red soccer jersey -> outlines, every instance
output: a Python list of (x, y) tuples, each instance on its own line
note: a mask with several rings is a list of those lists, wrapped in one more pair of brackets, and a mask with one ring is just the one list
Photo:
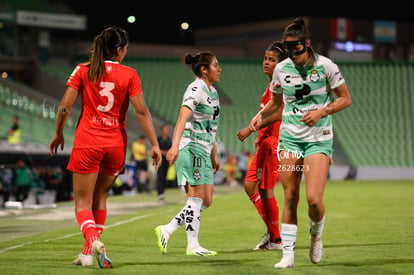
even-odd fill
[[(266, 140), (269, 144), (270, 145), (275, 145), (278, 143), (279, 135), (279, 130), (281, 122), (281, 120), (280, 120), (259, 130), (258, 133), (258, 141), (259, 147), (263, 141)], [(270, 84), (269, 84), (261, 99), (260, 110), (262, 110), (265, 106), (271, 99), (272, 97), (272, 93), (269, 88), (270, 88)]]
[(85, 64), (80, 64), (75, 68), (68, 81), (67, 85), (79, 91), (82, 98), (82, 108), (75, 135), (74, 144), (73, 148), (109, 147), (127, 145), (127, 139), (125, 125), (125, 119), (129, 104), (129, 98), (137, 95), (142, 94), (141, 84), (137, 72), (133, 69), (113, 61), (105, 61), (106, 73), (94, 84), (88, 79), (87, 74), (89, 67)]

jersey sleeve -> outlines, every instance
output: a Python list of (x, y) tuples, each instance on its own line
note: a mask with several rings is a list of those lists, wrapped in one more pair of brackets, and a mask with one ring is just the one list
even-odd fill
[(71, 87), (79, 91), (81, 90), (82, 84), (81, 70), (81, 66), (79, 64), (73, 71), (70, 76), (67, 82), (67, 86)]
[(277, 67), (274, 69), (272, 80), (269, 87), (271, 92), (277, 94), (282, 94), (283, 92), (283, 90), (280, 83), (279, 76), (279, 72), (280, 72), (277, 68), (279, 66), (275, 66)]
[(193, 111), (194, 111), (196, 107), (201, 101), (202, 92), (201, 88), (202, 89), (199, 85), (196, 85), (192, 84), (194, 85), (189, 85), (183, 97), (182, 106), (186, 106), (192, 110)]
[(337, 65), (331, 61), (327, 63), (325, 68), (326, 70), (326, 75), (328, 83), (331, 89), (334, 89), (342, 85), (345, 81), (341, 74), (339, 69)]
[(131, 70), (131, 75), (129, 89), (128, 88), (129, 97), (131, 97), (142, 94), (143, 93), (142, 90), (140, 78), (135, 70)]

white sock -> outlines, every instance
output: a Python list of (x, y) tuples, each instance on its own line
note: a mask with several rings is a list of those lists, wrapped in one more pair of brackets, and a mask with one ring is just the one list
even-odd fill
[(184, 224), (185, 214), (185, 210), (187, 206), (186, 204), (170, 222), (166, 225), (165, 226), (166, 231), (171, 234), (173, 234), (180, 226)]
[(190, 250), (195, 248), (199, 246), (198, 238), (200, 223), (200, 212), (203, 201), (202, 199), (193, 197), (188, 197), (186, 206), (184, 210), (184, 220), (186, 229), (188, 245), (187, 243), (187, 249)]
[(286, 224), (282, 223), (282, 227), (281, 236), (283, 248), (283, 254), (282, 258), (279, 262), (274, 265), (274, 268), (278, 269), (283, 268), (290, 268), (294, 267), (294, 259), (295, 245), (297, 229), (297, 225), (293, 224)]
[(286, 224), (282, 223), (282, 227), (281, 236), (283, 248), (283, 256), (288, 255), (292, 255), (293, 257), (295, 250), (295, 246), (297, 229), (297, 225), (293, 224)]
[[(178, 228), (184, 224), (185, 209), (187, 208), (187, 205), (183, 207), (177, 214), (169, 223), (165, 225), (165, 228), (168, 233), (173, 234)], [(202, 205), (200, 211), (200, 213), (205, 211), (209, 207)]]
[(310, 219), (310, 234), (314, 237), (320, 237), (322, 234), (324, 228), (325, 220), (325, 216), (324, 216), (321, 221), (317, 222), (313, 221), (314, 220)]

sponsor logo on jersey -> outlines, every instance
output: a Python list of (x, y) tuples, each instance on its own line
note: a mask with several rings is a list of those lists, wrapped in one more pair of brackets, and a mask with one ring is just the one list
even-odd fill
[(311, 111), (318, 110), (318, 108), (312, 107), (308, 108), (304, 108), (300, 109), (296, 107), (292, 107), (294, 108), (292, 110), (294, 114), (299, 113), (305, 114)]

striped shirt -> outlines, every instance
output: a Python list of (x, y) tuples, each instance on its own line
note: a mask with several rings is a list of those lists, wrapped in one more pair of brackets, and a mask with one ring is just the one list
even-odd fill
[(183, 97), (182, 106), (186, 106), (192, 110), (193, 114), (187, 122), (186, 122), (184, 131), (181, 139), (179, 148), (180, 150), (187, 145), (192, 146), (196, 149), (200, 149), (209, 156), (215, 141), (216, 136), (220, 110), (219, 99), (216, 89), (212, 86), (210, 91), (202, 79), (196, 78), (188, 87)]
[(345, 82), (336, 64), (326, 57), (319, 55), (315, 55), (315, 64), (312, 66), (296, 66), (290, 58), (286, 59), (278, 64), (274, 71), (271, 87), (272, 92), (278, 94), (283, 94), (284, 106), (280, 131), (279, 140), (285, 140), (309, 142), (313, 142), (333, 140), (332, 123), (331, 116), (322, 117), (312, 128), (299, 121), (307, 112), (325, 107), (331, 102), (332, 90), (340, 86)]

